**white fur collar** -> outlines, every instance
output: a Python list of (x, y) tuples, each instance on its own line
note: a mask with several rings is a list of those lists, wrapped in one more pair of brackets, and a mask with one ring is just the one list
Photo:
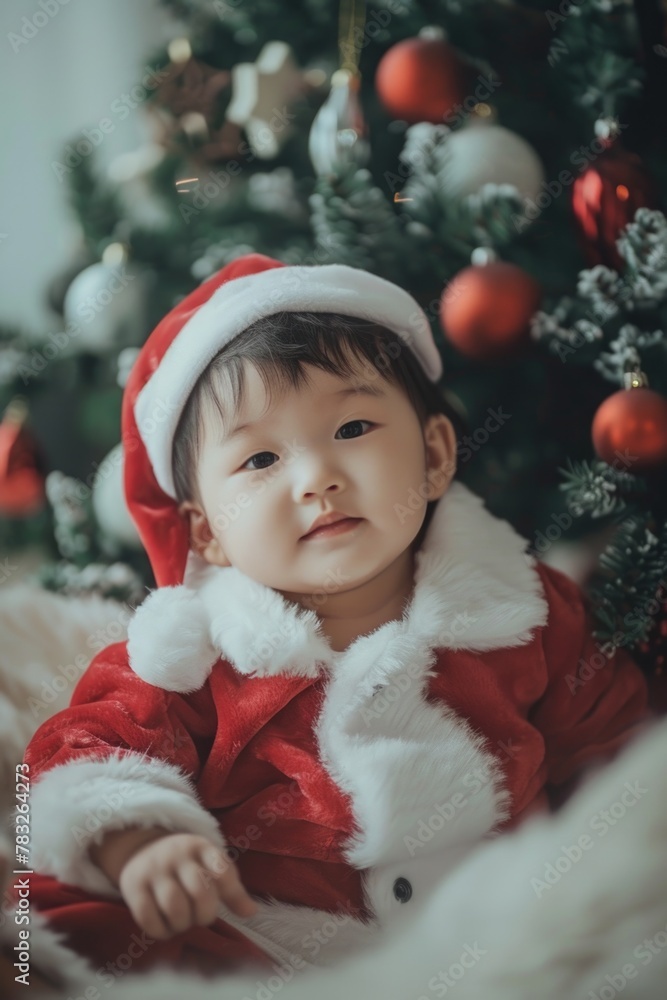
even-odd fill
[[(324, 669), (349, 654), (355, 642), (342, 653), (332, 651), (315, 611), (306, 611), (271, 588), (249, 578), (234, 567), (211, 567), (190, 555), (183, 586), (158, 588), (141, 604), (128, 628), (128, 650), (131, 666), (145, 680), (164, 689), (186, 693), (200, 688), (221, 654), (244, 676), (290, 675), (315, 678)], [(526, 542), (507, 522), (493, 516), (485, 507), (482, 499), (456, 480), (438, 503), (421, 547), (415, 556), (415, 591), (403, 618), (406, 633), (425, 638), (432, 647), (479, 652), (527, 643), (534, 629), (547, 623), (547, 605), (534, 559), (525, 552)], [(374, 632), (379, 641), (389, 622)]]

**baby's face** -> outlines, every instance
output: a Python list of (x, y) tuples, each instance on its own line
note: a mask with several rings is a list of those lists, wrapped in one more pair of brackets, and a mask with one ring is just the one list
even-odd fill
[[(209, 541), (198, 549), (209, 563), (234, 566), (248, 576), (276, 590), (313, 594), (362, 585), (391, 564), (414, 540), (425, 518), (427, 501), (443, 495), (454, 472), (455, 437), (449, 421), (442, 415), (432, 416), (424, 430), (404, 391), (385, 382), (370, 365), (358, 364), (358, 378), (342, 379), (308, 364), (309, 386), (274, 396), (271, 408), (263, 414), (268, 399), (261, 379), (253, 365), (246, 365), (247, 389), (244, 404), (233, 425), (252, 425), (225, 438), (219, 419), (208, 418), (197, 472)], [(317, 517), (332, 510), (358, 521), (347, 531), (306, 537)], [(350, 392), (364, 381), (374, 392)]]

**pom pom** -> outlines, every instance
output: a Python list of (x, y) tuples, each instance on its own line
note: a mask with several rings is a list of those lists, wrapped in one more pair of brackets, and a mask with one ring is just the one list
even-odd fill
[(154, 590), (139, 608), (128, 626), (128, 652), (130, 664), (135, 673), (148, 683), (165, 690), (189, 693), (202, 688), (220, 654), (214, 648), (209, 637), (209, 623), (207, 613), (196, 592), (183, 586), (167, 586)]

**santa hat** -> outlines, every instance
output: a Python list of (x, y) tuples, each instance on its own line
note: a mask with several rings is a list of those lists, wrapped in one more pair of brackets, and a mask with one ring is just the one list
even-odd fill
[(434, 383), (442, 375), (442, 364), (425, 312), (404, 289), (367, 271), (340, 264), (305, 266), (290, 266), (261, 254), (251, 253), (233, 260), (182, 300), (156, 326), (137, 357), (125, 389), (122, 410), (122, 435), (124, 450), (124, 486), (127, 505), (152, 564), (158, 588), (183, 583), (189, 551), (189, 524), (178, 512), (172, 473), (172, 443), (181, 413), (200, 375), (220, 349), (256, 320), (283, 311), (334, 312), (373, 321), (395, 332), (403, 339)]

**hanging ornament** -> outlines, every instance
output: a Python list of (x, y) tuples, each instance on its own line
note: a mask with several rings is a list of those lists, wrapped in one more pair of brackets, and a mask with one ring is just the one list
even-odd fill
[(653, 473), (667, 462), (667, 398), (648, 388), (648, 382), (645, 373), (638, 371), (624, 373), (625, 388), (609, 396), (596, 411), (592, 426), (592, 438), (596, 453), (602, 460), (611, 465), (622, 455), (627, 472), (634, 474)]
[(497, 116), (495, 110), (483, 102), (473, 110), (464, 126), (448, 134), (444, 141), (438, 176), (446, 195), (454, 199), (476, 193), (487, 183), (513, 185), (523, 198), (535, 201), (545, 181), (544, 170), (540, 159), (528, 142), (517, 134), (495, 122)]
[(459, 272), (445, 288), (440, 301), (440, 320), (445, 337), (463, 354), (473, 359), (485, 361), (509, 357), (528, 341), (530, 319), (539, 307), (542, 293), (541, 287), (533, 277), (516, 265), (494, 259), (493, 251), (479, 247), (472, 255), (473, 264)]
[(157, 126), (156, 141), (171, 153), (187, 155), (192, 164), (202, 166), (226, 160), (237, 155), (241, 136), (239, 127), (224, 119), (224, 107), (229, 98), (231, 76), (230, 71), (207, 65), (194, 57), (188, 38), (176, 38), (167, 46), (171, 62), (163, 71), (165, 78), (156, 89), (148, 105)]
[(572, 208), (582, 251), (590, 267), (601, 264), (621, 272), (624, 265), (616, 247), (616, 241), (624, 227), (633, 220), (636, 210), (641, 207), (660, 208), (660, 196), (656, 184), (638, 155), (623, 148), (616, 139), (614, 124), (602, 119), (596, 126), (598, 145), (604, 148), (576, 179), (572, 186)]
[(314, 118), (309, 136), (308, 146), (310, 158), (318, 176), (343, 175), (352, 166), (364, 167), (370, 158), (370, 148), (367, 137), (368, 131), (359, 98), (361, 78), (358, 68), (359, 52), (359, 38), (363, 37), (365, 13), (364, 4), (354, 0), (342, 0), (339, 17), (339, 52), (341, 67), (331, 76), (331, 91)]
[(84, 351), (95, 354), (143, 343), (147, 333), (147, 304), (154, 277), (152, 271), (129, 264), (126, 247), (118, 242), (105, 247), (102, 261), (87, 267), (74, 278), (65, 295), (63, 307), (68, 349), (72, 351)]
[(35, 439), (25, 426), (28, 414), (27, 404), (20, 396), (9, 404), (0, 423), (0, 517), (28, 517), (40, 511), (45, 505), (45, 468), (43, 455)]
[(308, 149), (316, 173), (320, 176), (331, 174), (341, 175), (350, 165), (364, 166), (370, 158), (370, 147), (366, 138), (367, 130), (358, 96), (360, 77), (345, 69), (338, 69), (331, 78), (331, 92), (315, 117), (309, 136)]
[(99, 527), (114, 545), (123, 545), (137, 549), (142, 548), (137, 530), (126, 506), (123, 482), (123, 445), (117, 444), (102, 461), (97, 469), (92, 488), (92, 506)]
[(233, 96), (226, 112), (227, 120), (244, 128), (254, 154), (261, 159), (273, 159), (278, 153), (294, 130), (284, 110), (306, 91), (306, 85), (303, 72), (296, 63), (289, 45), (281, 41), (273, 41), (264, 45), (256, 62), (238, 64), (232, 68), (232, 80)]
[(376, 71), (375, 84), (378, 97), (388, 112), (395, 118), (412, 124), (420, 122), (442, 123), (471, 92), (478, 72), (447, 42), (442, 29), (428, 26), (420, 32), (418, 37), (405, 39), (391, 47), (381, 59)]

